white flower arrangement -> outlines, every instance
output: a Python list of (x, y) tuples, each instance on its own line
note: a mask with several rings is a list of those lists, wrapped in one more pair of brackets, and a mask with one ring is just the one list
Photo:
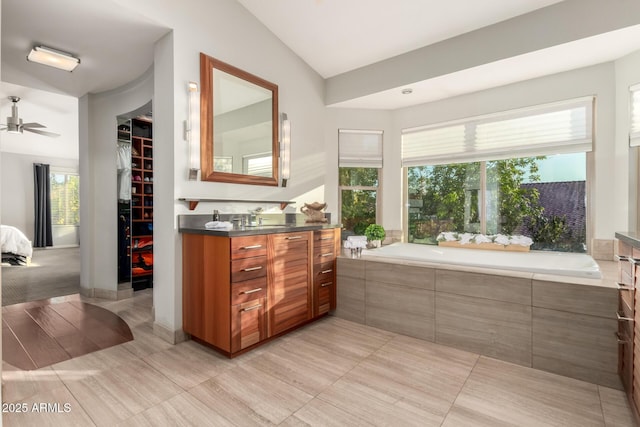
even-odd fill
[(437, 242), (458, 242), (462, 245), (476, 243), (474, 244), (491, 243), (504, 246), (512, 245), (516, 245), (528, 247), (533, 244), (533, 240), (527, 236), (519, 235), (505, 235), (501, 234), (491, 235), (450, 232), (441, 232), (437, 237)]

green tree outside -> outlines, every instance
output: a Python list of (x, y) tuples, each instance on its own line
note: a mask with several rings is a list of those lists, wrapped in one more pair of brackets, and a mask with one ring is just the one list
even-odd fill
[[(476, 233), (480, 232), (480, 221), (479, 202), (482, 190), (480, 185), (482, 162), (412, 167), (408, 169), (409, 203), (411, 207), (409, 217), (409, 241), (435, 244), (437, 235), (444, 231), (471, 232)], [(538, 217), (543, 210), (538, 204), (539, 193), (536, 189), (522, 188), (521, 184), (526, 180), (530, 182), (539, 181), (537, 161), (543, 157), (511, 159), (486, 162), (487, 231), (488, 234), (512, 234), (529, 217)], [(494, 210), (489, 209), (491, 205), (497, 206)]]

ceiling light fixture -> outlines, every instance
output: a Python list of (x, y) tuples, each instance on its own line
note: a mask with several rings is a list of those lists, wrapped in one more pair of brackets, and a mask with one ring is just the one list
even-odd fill
[(410, 88), (404, 88), (406, 89), (402, 89), (401, 92), (403, 95), (407, 95), (412, 93), (414, 91)]
[(80, 59), (75, 57), (68, 53), (42, 46), (34, 46), (27, 57), (27, 61), (38, 63), (70, 72), (74, 70), (80, 64)]

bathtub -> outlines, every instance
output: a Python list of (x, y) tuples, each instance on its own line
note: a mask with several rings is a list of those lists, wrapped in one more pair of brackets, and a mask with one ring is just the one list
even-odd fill
[(407, 243), (396, 243), (380, 248), (362, 251), (362, 258), (381, 261), (387, 260), (408, 261), (422, 263), (426, 265), (443, 264), (516, 271), (595, 279), (602, 279), (602, 274), (598, 265), (591, 256), (586, 254), (557, 252), (536, 251), (524, 252), (510, 252), (459, 248)]

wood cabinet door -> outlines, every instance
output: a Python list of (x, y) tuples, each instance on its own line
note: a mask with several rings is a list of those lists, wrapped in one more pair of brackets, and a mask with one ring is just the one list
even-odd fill
[(296, 232), (294, 233), (281, 233), (268, 235), (268, 301), (269, 337), (278, 334), (307, 321), (311, 316), (311, 232)]
[(266, 313), (265, 308), (266, 302), (265, 298), (261, 298), (232, 306), (231, 315), (232, 313), (231, 330), (231, 353), (236, 352), (248, 347), (261, 341), (266, 338)]

